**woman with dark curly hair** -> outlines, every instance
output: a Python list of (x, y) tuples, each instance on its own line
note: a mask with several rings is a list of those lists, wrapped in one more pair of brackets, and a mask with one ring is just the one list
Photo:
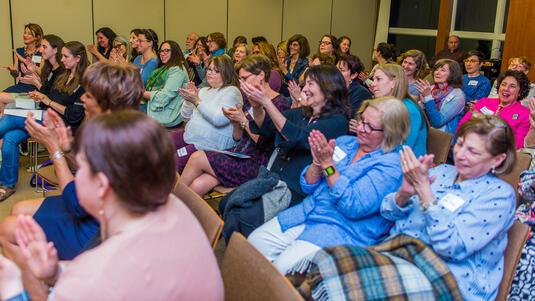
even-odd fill
[(527, 95), (529, 91), (529, 87), (530, 83), (528, 78), (524, 73), (519, 71), (507, 70), (499, 76), (497, 80), (498, 92), (498, 98), (484, 98), (477, 101), (471, 110), (466, 113), (459, 123), (459, 127), (470, 119), (473, 114), (495, 115), (500, 117), (510, 125), (514, 133), (517, 149), (524, 148), (524, 140), (530, 128), (530, 121), (529, 119), (530, 111), (527, 107), (523, 106), (519, 100), (524, 99)]

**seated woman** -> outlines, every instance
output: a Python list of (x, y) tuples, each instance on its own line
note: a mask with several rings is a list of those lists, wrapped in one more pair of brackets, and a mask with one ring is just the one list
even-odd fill
[(360, 107), (364, 100), (372, 98), (372, 96), (368, 89), (361, 85), (358, 79), (358, 74), (363, 71), (363, 64), (360, 59), (356, 56), (352, 55), (340, 55), (336, 65), (339, 70), (342, 74), (345, 80), (346, 84), (348, 88), (348, 95), (349, 101), (351, 108), (351, 116), (354, 116)]
[(235, 46), (232, 57), (234, 64), (235, 64), (241, 61), (245, 56), (249, 55), (249, 51), (247, 47), (247, 44), (239, 44)]
[[(370, 86), (371, 91), (375, 97), (392, 96), (402, 101), (408, 110), (410, 118), (410, 130), (407, 139), (404, 143), (414, 149), (417, 156), (421, 156), (427, 154), (427, 126), (424, 114), (408, 93), (408, 82), (404, 70), (398, 64), (388, 63), (389, 64), (377, 65), (372, 76), (373, 80)], [(356, 120), (350, 120), (350, 131), (356, 132)]]
[[(31, 91), (28, 95), (38, 103), (42, 109), (50, 108), (60, 114), (63, 121), (71, 127), (74, 132), (84, 118), (84, 111), (81, 103), (80, 98), (84, 91), (80, 86), (79, 82), (88, 64), (87, 56), (85, 48), (83, 44), (76, 41), (66, 42), (62, 50), (62, 62), (66, 70), (58, 76), (47, 95), (37, 91)], [(0, 138), (3, 138), (2, 151), (2, 164), (0, 170), (0, 201), (5, 200), (15, 192), (15, 186), (18, 180), (18, 170), (19, 156), (18, 145), (29, 137), (29, 135), (24, 128), (25, 117), (6, 115), (0, 119)]]
[(199, 37), (195, 44), (193, 52), (188, 55), (187, 59), (190, 65), (193, 65), (194, 75), (194, 82), (196, 86), (200, 85), (206, 77), (206, 68), (208, 64), (211, 54), (208, 48), (206, 37)]
[[(253, 119), (250, 102), (246, 102), (243, 107), (223, 108), (223, 113), (230, 121), (233, 127), (233, 139), (239, 143), (228, 151), (234, 152), (249, 156), (249, 158), (241, 158), (226, 154), (210, 151), (196, 151), (189, 159), (181, 176), (181, 181), (200, 195), (204, 195), (214, 187), (220, 184), (226, 187), (236, 187), (256, 177), (261, 165), (266, 165), (273, 148), (273, 140), (252, 133), (249, 127), (249, 122)], [(270, 88), (269, 83), (269, 78), (271, 71), (271, 61), (264, 55), (251, 55), (242, 60), (234, 67), (238, 72), (240, 80), (259, 87), (262, 91), (261, 96), (270, 100), (280, 113), (290, 107), (288, 101)]]
[(361, 246), (373, 245), (381, 241), (389, 231), (391, 225), (380, 214), (379, 210), (382, 199), (401, 184), (402, 174), (399, 164), (399, 147), (406, 137), (409, 129), (409, 117), (405, 106), (397, 99), (390, 97), (384, 97), (365, 101), (357, 114), (358, 126), (358, 138), (351, 136), (344, 136), (329, 140), (318, 130), (312, 131), (308, 139), (313, 162), (301, 172), (300, 184), (304, 192), (308, 195), (303, 202), (280, 213), (274, 218), (254, 231), (249, 237), (249, 241), (263, 254), (284, 274), (302, 259), (309, 257), (321, 248), (345, 244)]
[(333, 56), (338, 57), (339, 53), (339, 45), (338, 40), (335, 36), (328, 34), (324, 35), (323, 35), (319, 43), (317, 54), (327, 54)]
[[(54, 169), (62, 192), (61, 196), (54, 196), (39, 200), (18, 202), (12, 207), (11, 216), (4, 219), (0, 225), (0, 234), (4, 242), (15, 244), (15, 228), (16, 218), (19, 214), (32, 215), (39, 225), (43, 228), (48, 240), (54, 243), (58, 256), (62, 260), (70, 260), (80, 253), (91, 237), (97, 232), (99, 225), (80, 205), (76, 193), (76, 189), (70, 166), (70, 154), (73, 147), (70, 133), (58, 115), (50, 110), (44, 120), (43, 126), (31, 118), (26, 119), (26, 127), (30, 135), (39, 142), (44, 145), (53, 158)], [(143, 92), (143, 85), (138, 70), (131, 65), (119, 65), (100, 62), (90, 66), (84, 74), (81, 84), (87, 92), (80, 98), (84, 105), (85, 115), (89, 118), (112, 111), (116, 111), (127, 108), (137, 109)], [(8, 246), (4, 243), (4, 252)]]
[(167, 128), (175, 128), (183, 121), (180, 113), (184, 100), (180, 95), (178, 90), (185, 87), (189, 80), (184, 57), (179, 45), (174, 41), (163, 41), (159, 50), (159, 59), (158, 68), (153, 71), (146, 84), (146, 90), (142, 96), (148, 102), (147, 109), (147, 114), (155, 119)]
[(272, 69), (269, 76), (269, 84), (271, 89), (279, 93), (282, 84), (283, 78), (283, 74), (281, 69), (279, 63), (278, 57), (275, 49), (273, 45), (267, 42), (260, 42), (255, 44), (256, 48), (256, 53), (254, 50), (252, 54), (260, 54), (265, 56), (269, 58), (271, 62)]
[(216, 57), (222, 55), (226, 55), (225, 51), (226, 45), (227, 47), (227, 42), (223, 33), (219, 32), (214, 32), (207, 35), (207, 39), (208, 51), (210, 51), (212, 57)]
[(424, 53), (422, 51), (415, 49), (411, 49), (400, 55), (401, 65), (407, 77), (408, 81), (408, 92), (412, 99), (419, 100), (420, 96), (420, 92), (416, 89), (416, 82), (424, 78), (429, 67)]
[(309, 63), (304, 72), (300, 76), (298, 81), (294, 81), (292, 80), (287, 83), (287, 88), (289, 92), (290, 97), (292, 101), (292, 108), (296, 108), (301, 106), (301, 102), (303, 97), (301, 93), (302, 93), (302, 88), (305, 84), (305, 75), (309, 68), (309, 67), (321, 65), (335, 65), (336, 61), (336, 56), (325, 53), (317, 53), (312, 55), (309, 59)]
[(130, 63), (132, 59), (131, 55), (132, 51), (130, 42), (126, 38), (122, 36), (117, 36), (113, 41), (113, 48), (110, 54), (109, 61), (116, 63), (125, 64)]
[(469, 120), (473, 114), (493, 115), (498, 116), (507, 122), (511, 127), (515, 136), (516, 146), (518, 150), (524, 147), (524, 140), (530, 128), (530, 113), (529, 109), (521, 104), (520, 100), (525, 98), (529, 91), (529, 80), (523, 72), (508, 70), (498, 76), (497, 82), (498, 90), (498, 98), (484, 98), (477, 101), (470, 111), (469, 110), (459, 122), (459, 127)]
[(465, 96), (461, 89), (463, 82), (461, 68), (457, 62), (449, 59), (441, 59), (436, 62), (432, 72), (433, 74), (434, 84), (432, 87), (427, 80), (418, 80), (416, 86), (420, 94), (420, 101), (423, 103), (432, 127), (436, 128), (449, 133), (455, 136), (459, 122), (464, 111), (465, 103)]
[(287, 50), (288, 56), (285, 62), (281, 67), (282, 70), (285, 75), (284, 79), (287, 84), (290, 81), (298, 81), (300, 77), (308, 66), (308, 62), (307, 57), (310, 53), (310, 49), (308, 41), (304, 36), (297, 34), (290, 38), (287, 42)]
[(87, 51), (92, 54), (93, 58), (93, 62), (104, 60), (108, 60), (110, 56), (111, 52), (113, 48), (113, 42), (117, 35), (113, 30), (108, 27), (102, 27), (95, 32), (97, 39), (97, 46), (93, 45), (94, 44), (87, 45)]
[[(54, 288), (49, 300), (224, 300), (223, 284), (215, 256), (202, 227), (188, 208), (171, 193), (176, 182), (176, 174), (173, 162), (175, 149), (164, 128), (141, 112), (129, 110), (102, 115), (89, 120), (82, 130), (78, 141), (76, 158), (79, 169), (76, 175), (77, 194), (84, 209), (100, 222), (103, 243), (77, 257), (65, 267), (60, 267), (54, 246), (47, 242), (44, 232), (31, 217), (19, 216), (17, 222), (17, 240), (27, 265), (35, 276)], [(16, 297), (23, 298), (20, 274), (16, 266), (0, 256), (2, 279), (10, 279), (9, 284), (2, 282), (2, 298)], [(6, 276), (16, 275), (14, 279)], [(199, 282), (204, 287), (199, 289)]]
[(277, 55), (277, 59), (279, 63), (278, 65), (281, 69), (281, 72), (282, 70), (284, 75), (287, 71), (284, 66), (286, 65), (286, 61), (288, 57), (288, 53), (287, 42), (286, 40), (282, 40), (277, 44), (276, 51)]
[(38, 67), (41, 62), (40, 44), (44, 34), (42, 29), (38, 24), (32, 23), (24, 25), (23, 39), (24, 47), (16, 48), (14, 52), (14, 62), (13, 66), (8, 66), (6, 67), (13, 77), (19, 81), (16, 84), (5, 89), (2, 91), (9, 93), (23, 93), (31, 91), (35, 89), (35, 86), (20, 80), (24, 76), (36, 72)]
[[(192, 117), (187, 123), (185, 129), (173, 132), (171, 134), (176, 146), (177, 152), (177, 170), (181, 174), (190, 156), (197, 150), (223, 150), (231, 147), (235, 144), (232, 133), (233, 128), (229, 120), (223, 113), (223, 108), (229, 108), (234, 107), (238, 104), (242, 105), (243, 101), (240, 91), (237, 87), (236, 77), (231, 59), (226, 55), (220, 55), (211, 59), (209, 64), (206, 77), (209, 87), (197, 89), (191, 81), (186, 88), (179, 89), (180, 94), (190, 105), (184, 104), (181, 111), (183, 118)], [(185, 112), (186, 109), (193, 110), (189, 112)]]
[[(314, 296), (320, 288), (326, 297), (343, 290), (344, 294), (360, 296), (364, 299), (407, 299), (432, 300), (442, 298), (450, 300), (495, 300), (504, 269), (504, 252), (507, 245), (507, 233), (512, 224), (516, 203), (515, 189), (496, 176), (511, 171), (516, 161), (514, 136), (510, 126), (496, 116), (479, 116), (462, 125), (454, 148), (455, 166), (445, 164), (431, 169), (433, 158), (431, 154), (419, 158), (406, 146), (401, 154), (401, 164), (403, 171), (403, 181), (400, 188), (383, 199), (381, 206), (381, 215), (395, 224), (390, 232), (391, 238), (382, 244), (366, 250), (356, 246), (340, 246), (318, 252), (312, 261), (315, 267), (307, 274), (306, 283), (311, 283), (311, 275), (315, 277), (311, 289)], [(362, 273), (374, 275), (372, 284), (380, 290), (365, 290), (367, 283), (363, 277), (350, 283), (345, 283), (333, 290), (331, 285), (326, 285), (322, 276), (333, 267), (342, 262), (348, 269), (335, 270), (329, 280)], [(384, 274), (380, 271), (390, 271)]]
[[(58, 75), (64, 72), (64, 69), (61, 62), (62, 56), (62, 49), (64, 45), (64, 41), (59, 37), (55, 35), (45, 35), (41, 41), (40, 51), (42, 58), (42, 64), (39, 69), (25, 75), (20, 79), (20, 83), (30, 84), (33, 88), (32, 90), (37, 89), (44, 94), (48, 94)], [(16, 93), (0, 92), (0, 102), (2, 106), (9, 103), (12, 103), (17, 95)]]
[(138, 44), (138, 39), (137, 35), (141, 33), (141, 29), (137, 28), (131, 30), (130, 35), (129, 41), (131, 50), (130, 57), (130, 62), (134, 62), (133, 61), (139, 54), (137, 50)]

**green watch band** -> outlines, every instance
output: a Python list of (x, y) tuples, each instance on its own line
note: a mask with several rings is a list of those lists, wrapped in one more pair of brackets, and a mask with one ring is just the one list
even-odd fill
[(334, 167), (334, 166), (331, 165), (331, 166), (326, 167), (323, 171), (324, 175), (327, 177), (332, 176), (336, 171)]

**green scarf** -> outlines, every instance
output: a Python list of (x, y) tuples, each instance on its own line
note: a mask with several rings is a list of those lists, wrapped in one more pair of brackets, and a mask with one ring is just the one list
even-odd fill
[(166, 81), (169, 69), (169, 67), (165, 66), (164, 66), (154, 70), (149, 77), (147, 81), (146, 88), (147, 91), (151, 91), (153, 87), (157, 87), (162, 84)]

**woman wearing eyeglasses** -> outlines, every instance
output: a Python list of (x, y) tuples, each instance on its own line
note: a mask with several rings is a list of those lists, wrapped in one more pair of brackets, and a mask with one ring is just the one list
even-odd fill
[(149, 77), (153, 70), (157, 67), (158, 63), (158, 58), (157, 54), (158, 46), (158, 37), (155, 32), (151, 29), (142, 29), (137, 37), (138, 44), (137, 51), (139, 54), (134, 60), (134, 64), (139, 67), (142, 79), (145, 85)]
[(182, 117), (180, 113), (184, 99), (180, 95), (178, 90), (185, 87), (189, 80), (188, 74), (186, 68), (184, 56), (178, 44), (174, 41), (163, 41), (159, 50), (159, 59), (158, 68), (152, 72), (146, 84), (146, 90), (142, 97), (148, 102), (147, 107), (147, 114), (155, 119), (167, 128), (174, 128), (182, 122)]
[(131, 52), (132, 52), (129, 40), (122, 36), (118, 36), (114, 39), (113, 44), (113, 48), (110, 54), (110, 56), (109, 60), (113, 62), (122, 64), (126, 64), (130, 63), (131, 59)]
[(323, 35), (320, 41), (319, 42), (318, 50), (318, 54), (323, 53), (321, 54), (326, 54), (338, 57), (339, 53), (339, 44), (338, 40), (335, 36), (326, 34), (328, 35)]
[(232, 147), (236, 143), (233, 138), (233, 127), (230, 121), (223, 113), (223, 109), (235, 108), (237, 104), (243, 105), (242, 95), (237, 86), (237, 81), (233, 63), (230, 57), (226, 55), (220, 55), (210, 59), (207, 69), (206, 78), (209, 86), (200, 89), (196, 88), (193, 82), (189, 82), (185, 88), (179, 89), (179, 93), (186, 101), (181, 110), (182, 118), (189, 119), (184, 130), (181, 130), (171, 133), (177, 149), (177, 170), (181, 174), (190, 156), (197, 150), (224, 150)]
[(309, 194), (301, 203), (282, 212), (249, 235), (249, 241), (283, 273), (287, 272), (302, 259), (310, 257), (321, 248), (345, 244), (363, 246), (373, 245), (385, 238), (390, 228), (390, 223), (381, 216), (379, 210), (382, 199), (401, 185), (402, 174), (399, 158), (399, 147), (406, 137), (409, 129), (409, 114), (403, 103), (392, 97), (383, 97), (365, 101), (357, 114), (357, 127), (358, 137), (348, 136), (327, 140), (321, 131), (311, 130), (308, 140), (313, 161), (301, 172), (300, 185), (304, 193)]

